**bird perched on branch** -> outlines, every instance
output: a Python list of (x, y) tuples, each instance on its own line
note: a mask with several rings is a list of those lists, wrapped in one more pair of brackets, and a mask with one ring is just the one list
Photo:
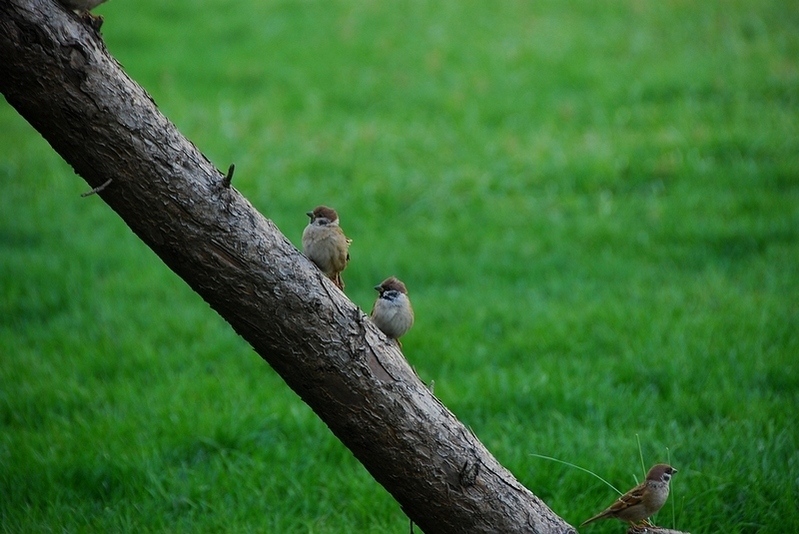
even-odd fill
[(414, 315), (405, 284), (393, 276), (388, 278), (374, 288), (379, 294), (371, 313), (371, 318), (378, 327), (382, 331), (390, 338), (397, 339), (406, 333), (412, 327), (414, 320)]
[(658, 511), (665, 503), (669, 495), (671, 476), (678, 471), (667, 464), (657, 464), (648, 471), (645, 481), (635, 487), (620, 497), (607, 509), (583, 522), (580, 527), (600, 519), (614, 518), (628, 522), (633, 526), (642, 522), (648, 526), (652, 525), (646, 520)]
[(318, 206), (312, 211), (307, 213), (310, 219), (308, 226), (304, 229), (302, 236), (302, 244), (305, 255), (324, 272), (327, 277), (333, 281), (336, 286), (343, 290), (345, 286), (340, 274), (346, 267), (350, 258), (348, 250), (351, 242), (345, 235), (339, 224), (338, 213), (333, 209), (326, 206)]

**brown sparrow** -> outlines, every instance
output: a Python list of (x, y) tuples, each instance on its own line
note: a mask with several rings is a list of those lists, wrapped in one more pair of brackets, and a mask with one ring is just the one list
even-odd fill
[(345, 269), (350, 258), (348, 250), (351, 240), (347, 238), (340, 227), (337, 212), (332, 208), (325, 206), (319, 206), (307, 214), (310, 218), (310, 222), (303, 232), (302, 237), (302, 244), (305, 255), (323, 271), (340, 289), (344, 290), (344, 284), (340, 273)]
[(375, 287), (379, 294), (371, 313), (371, 319), (389, 338), (397, 339), (406, 333), (412, 327), (414, 320), (414, 313), (404, 283), (394, 277), (390, 277)]
[(652, 526), (646, 519), (656, 513), (665, 503), (669, 495), (669, 485), (672, 475), (678, 471), (667, 464), (657, 464), (648, 471), (645, 481), (635, 487), (620, 497), (607, 509), (583, 522), (580, 527), (584, 526), (596, 520), (602, 519), (613, 518), (628, 522), (632, 525), (642, 522), (647, 525)]

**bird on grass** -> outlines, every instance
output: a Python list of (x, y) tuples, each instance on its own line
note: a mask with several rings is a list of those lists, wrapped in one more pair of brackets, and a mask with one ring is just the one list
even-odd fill
[(371, 313), (371, 320), (390, 338), (395, 339), (399, 342), (398, 338), (407, 333), (414, 323), (414, 315), (405, 284), (393, 276), (388, 278), (374, 288), (379, 293)]
[(643, 524), (647, 526), (652, 526), (647, 519), (656, 513), (664, 504), (669, 496), (670, 488), (670, 481), (676, 469), (666, 464), (657, 464), (648, 471), (645, 481), (635, 487), (620, 497), (605, 510), (583, 522), (580, 528), (596, 520), (614, 518), (636, 525)]
[(344, 290), (344, 283), (341, 277), (341, 273), (346, 267), (350, 258), (348, 250), (352, 241), (346, 237), (339, 224), (339, 217), (335, 210), (326, 206), (318, 206), (313, 211), (307, 212), (310, 220), (302, 235), (302, 244), (304, 253), (340, 289)]

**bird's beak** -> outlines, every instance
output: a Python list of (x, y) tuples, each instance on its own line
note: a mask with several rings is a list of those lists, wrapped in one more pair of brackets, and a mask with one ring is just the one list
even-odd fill
[(313, 212), (311, 211), (307, 212), (306, 211), (306, 215), (310, 218), (313, 219)]
[(376, 285), (375, 287), (374, 285), (374, 289), (379, 292), (381, 288), (381, 286), (380, 285)]

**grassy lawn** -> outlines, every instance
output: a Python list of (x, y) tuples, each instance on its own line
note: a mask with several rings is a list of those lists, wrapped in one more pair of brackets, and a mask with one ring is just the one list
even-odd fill
[[(298, 246), (308, 210), (323, 202), (337, 208), (352, 242), (352, 262), (344, 274), (350, 299), (368, 311), (375, 296), (372, 286), (393, 273), (408, 283), (418, 322), (403, 341), (405, 355), (446, 404), (520, 480), (569, 522), (576, 525), (614, 500), (613, 490), (578, 469), (537, 457), (541, 454), (587, 467), (625, 491), (654, 463), (667, 460), (678, 469), (669, 501), (656, 522), (694, 533), (799, 532), (799, 4), (791, 1), (449, 2), (356, 2), (177, 0), (170, 2), (112, 0), (99, 8), (107, 47), (178, 126), (221, 170), (236, 162), (235, 186)], [(88, 187), (4, 100), (0, 105), (0, 517), (3, 532), (166, 532), (407, 533), (409, 524), (398, 506), (267, 365), (96, 197), (79, 197)], [(593, 523), (584, 532), (624, 532), (622, 523)]]

